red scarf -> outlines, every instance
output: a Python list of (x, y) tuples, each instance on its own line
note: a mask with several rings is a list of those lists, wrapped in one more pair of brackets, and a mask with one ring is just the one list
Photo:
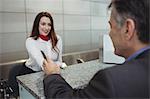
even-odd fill
[(46, 36), (40, 34), (39, 36), (42, 40), (47, 41), (50, 39), (48, 38), (50, 37)]

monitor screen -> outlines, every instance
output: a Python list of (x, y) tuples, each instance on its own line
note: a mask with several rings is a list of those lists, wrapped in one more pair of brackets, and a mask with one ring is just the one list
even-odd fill
[(114, 48), (111, 38), (110, 39), (109, 35), (105, 34), (104, 36), (103, 34), (103, 62), (105, 63), (109, 63), (122, 64), (125, 60), (126, 59), (122, 57), (114, 54)]

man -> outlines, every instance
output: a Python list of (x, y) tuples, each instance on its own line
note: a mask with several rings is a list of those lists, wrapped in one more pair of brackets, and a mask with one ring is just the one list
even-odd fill
[(109, 8), (113, 8), (111, 10), (111, 17), (109, 23), (111, 28), (110, 35), (111, 38), (113, 42), (115, 49), (115, 54), (118, 55), (125, 57), (126, 59), (125, 63), (121, 65), (116, 66), (102, 70), (98, 71), (91, 80), (87, 86), (83, 89), (77, 89), (79, 90), (72, 89), (72, 87), (68, 85), (59, 73), (59, 67), (55, 64), (49, 59), (44, 61), (44, 65), (43, 65), (45, 73), (47, 74), (47, 76), (44, 80), (44, 91), (46, 98), (62, 98), (66, 99), (77, 98), (88, 98), (92, 99), (97, 98), (115, 98), (113, 99), (120, 98), (149, 98), (149, 86), (148, 79), (149, 65), (150, 67), (149, 60), (150, 50), (149, 23), (149, 0), (112, 0), (111, 5), (110, 3)]

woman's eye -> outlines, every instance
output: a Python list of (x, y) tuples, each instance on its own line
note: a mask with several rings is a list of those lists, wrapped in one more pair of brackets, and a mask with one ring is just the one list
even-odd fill
[(51, 26), (50, 22), (48, 25), (49, 26)]
[(45, 25), (45, 23), (41, 23), (41, 25)]

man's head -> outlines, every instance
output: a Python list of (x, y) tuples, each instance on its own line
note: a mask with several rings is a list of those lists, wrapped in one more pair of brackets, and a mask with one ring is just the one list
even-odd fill
[(110, 3), (109, 8), (112, 8), (111, 17), (109, 22), (111, 27), (110, 36), (113, 42), (115, 49), (115, 54), (122, 56), (126, 58), (128, 57), (136, 51), (143, 47), (144, 47), (150, 44), (149, 25), (149, 0), (112, 0), (111, 5)]

